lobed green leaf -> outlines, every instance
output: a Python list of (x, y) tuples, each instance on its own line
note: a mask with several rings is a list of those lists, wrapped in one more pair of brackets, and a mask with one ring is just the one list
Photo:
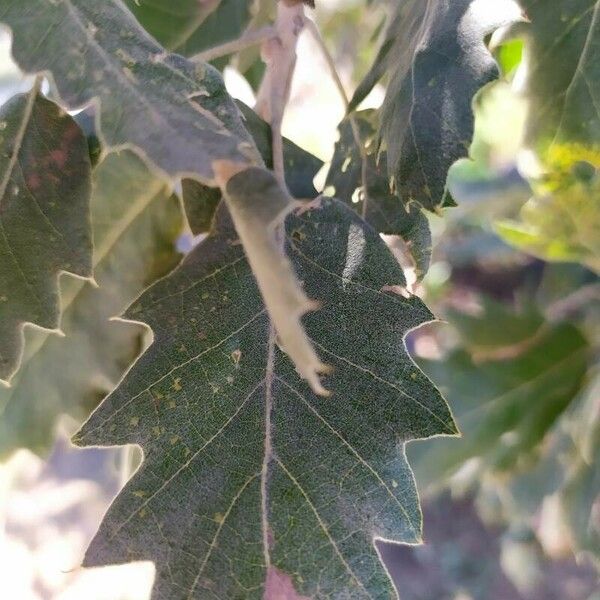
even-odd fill
[(406, 284), (401, 269), (379, 236), (341, 203), (324, 199), (321, 207), (287, 218), (286, 246), (308, 294), (324, 299), (322, 309), (304, 318), (308, 335), (333, 369), (327, 381), (331, 397), (317, 396), (298, 374), (288, 356), (279, 349), (250, 267), (223, 210), (213, 233), (195, 249), (174, 272), (147, 290), (125, 314), (125, 318), (145, 321), (154, 331), (154, 342), (110, 396), (96, 410), (74, 439), (80, 445), (140, 444), (145, 460), (110, 508), (87, 553), (87, 566), (151, 559), (156, 563), (155, 598), (265, 598), (292, 597), (331, 598), (390, 598), (393, 589), (372, 542), (378, 537), (416, 543), (420, 540), (421, 516), (412, 474), (404, 456), (404, 443), (411, 439), (456, 432), (449, 409), (439, 393), (408, 356), (403, 341), (406, 332), (432, 318), (419, 298), (400, 295), (394, 287)]

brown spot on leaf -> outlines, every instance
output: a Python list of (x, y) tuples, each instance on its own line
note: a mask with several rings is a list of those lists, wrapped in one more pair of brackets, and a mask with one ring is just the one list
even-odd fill
[(290, 575), (271, 565), (268, 567), (263, 600), (310, 600), (309, 597), (300, 595), (295, 589)]

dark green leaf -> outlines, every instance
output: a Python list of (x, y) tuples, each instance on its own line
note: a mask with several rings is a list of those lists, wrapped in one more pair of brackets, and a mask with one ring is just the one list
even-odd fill
[(94, 191), (91, 204), (94, 233), (94, 272), (98, 288), (90, 283), (64, 276), (61, 280), (62, 328), (65, 338), (37, 330), (26, 330), (26, 344), (22, 367), (13, 379), (11, 389), (0, 388), (0, 455), (4, 456), (21, 447), (25, 447), (37, 453), (44, 453), (51, 447), (57, 420), (64, 413), (81, 422), (107, 393), (112, 390), (126, 369), (139, 354), (143, 346), (144, 329), (137, 325), (113, 320), (150, 284), (173, 268), (179, 259), (174, 243), (182, 228), (182, 215), (178, 200), (170, 194), (162, 181), (151, 174), (139, 158), (129, 152), (108, 155), (94, 172)]
[(373, 544), (375, 536), (413, 542), (420, 541), (420, 513), (412, 476), (402, 448), (406, 440), (456, 432), (447, 404), (407, 355), (402, 339), (407, 331), (432, 317), (418, 297), (404, 298), (389, 286), (404, 286), (403, 272), (378, 235), (339, 202), (324, 199), (322, 207), (287, 219), (287, 246), (307, 293), (323, 299), (323, 308), (304, 319), (310, 337), (334, 369), (327, 383), (332, 397), (317, 396), (298, 375), (289, 359), (277, 347), (264, 305), (243, 252), (224, 218), (214, 234), (194, 249), (178, 269), (146, 291), (126, 313), (126, 318), (145, 321), (154, 330), (154, 343), (85, 424), (75, 440), (79, 445), (141, 444), (146, 459), (109, 510), (84, 560), (87, 566), (148, 559), (156, 562), (155, 598), (293, 598), (295, 593), (313, 598), (391, 598), (393, 591)]
[(211, 13), (218, 9), (223, 0), (178, 0), (174, 2), (170, 0), (125, 0), (125, 3), (142, 26), (163, 46), (169, 50), (175, 51), (183, 44), (201, 27)]
[(367, 94), (384, 72), (390, 71), (390, 81), (382, 110), (381, 135), (387, 148), (389, 174), (394, 177), (400, 196), (405, 202), (416, 201), (431, 211), (443, 205), (447, 198), (446, 181), (448, 170), (458, 159), (467, 156), (473, 133), (472, 99), (481, 87), (498, 76), (497, 66), (484, 43), (485, 35), (518, 17), (517, 6), (508, 0), (501, 0), (483, 8), (481, 4), (470, 0), (408, 0), (400, 3), (387, 31), (382, 48), (373, 69), (359, 89), (358, 95), (352, 102), (353, 107)]
[(76, 123), (53, 103), (38, 95), (35, 89), (28, 94), (14, 97), (0, 111), (0, 380), (8, 380), (18, 367), (23, 347), (23, 325), (28, 322), (49, 329), (59, 328), (60, 308), (57, 280), (60, 271), (66, 271), (84, 277), (92, 276), (92, 245), (89, 214), (90, 177), (91, 170), (86, 140)]
[(372, 123), (375, 118), (375, 110), (357, 112), (352, 116), (366, 156), (364, 165), (360, 150), (355, 139), (352, 123), (349, 118), (344, 119), (339, 127), (339, 139), (336, 146), (325, 185), (335, 188), (332, 194), (356, 210), (373, 228), (382, 233), (401, 237), (415, 266), (418, 280), (425, 275), (429, 267), (432, 242), (428, 221), (417, 205), (406, 206), (390, 188), (390, 179), (387, 173), (387, 159), (385, 151), (377, 157), (376, 130)]

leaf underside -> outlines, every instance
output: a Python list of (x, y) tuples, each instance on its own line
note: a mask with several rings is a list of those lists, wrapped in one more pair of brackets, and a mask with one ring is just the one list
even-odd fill
[(0, 108), (0, 380), (8, 380), (18, 368), (23, 348), (23, 324), (30, 323), (49, 329), (58, 329), (60, 312), (58, 276), (62, 270), (84, 277), (92, 275), (92, 247), (89, 205), (91, 168), (85, 138), (76, 123), (57, 106), (32, 90), (28, 95), (17, 95)]
[(52, 446), (57, 421), (65, 413), (81, 423), (115, 385), (142, 350), (145, 329), (139, 325), (113, 320), (149, 285), (175, 267), (180, 257), (175, 248), (175, 242), (182, 229), (182, 215), (179, 201), (167, 189), (161, 180), (152, 175), (140, 159), (130, 152), (108, 154), (94, 171), (91, 206), (94, 240), (94, 277), (98, 288), (87, 282), (64, 276), (60, 280), (63, 337), (44, 331), (28, 328), (25, 332), (25, 351), (21, 367), (12, 379), (10, 388), (0, 388), (0, 456), (4, 457), (23, 447), (39, 454), (46, 454)]
[(322, 309), (303, 318), (309, 336), (333, 370), (327, 381), (332, 397), (315, 396), (277, 346), (253, 275), (224, 211), (220, 210), (216, 231), (190, 253), (178, 269), (146, 291), (124, 316), (147, 323), (154, 331), (154, 342), (74, 438), (78, 445), (140, 444), (145, 460), (109, 510), (85, 557), (86, 566), (153, 559), (157, 569), (153, 598), (275, 598), (294, 593), (313, 598), (388, 598), (394, 593), (373, 544), (374, 536), (414, 543), (420, 540), (421, 518), (413, 477), (403, 454), (406, 440), (457, 432), (445, 401), (409, 357), (402, 341), (407, 331), (432, 318), (418, 297), (405, 298), (385, 286), (404, 286), (403, 272), (378, 235), (338, 201), (324, 200), (321, 207), (287, 219), (286, 246), (308, 294), (323, 299)]
[(13, 30), (13, 55), (19, 66), (26, 72), (50, 72), (61, 100), (70, 109), (76, 109), (94, 101), (99, 103), (100, 137), (105, 149), (127, 146), (140, 150), (155, 164), (172, 177), (187, 173), (207, 183), (214, 182), (213, 161), (223, 159), (248, 164), (260, 164), (260, 158), (241, 122), (237, 109), (226, 91), (220, 74), (210, 65), (190, 62), (180, 56), (168, 53), (143, 30), (123, 5), (116, 0), (99, 3), (94, 0), (31, 0), (24, 11), (21, 0), (6, 0), (0, 10), (0, 20)]
[(481, 87), (498, 76), (498, 67), (484, 44), (485, 35), (519, 17), (516, 5), (509, 0), (488, 0), (489, 8), (482, 8), (487, 3), (471, 0), (409, 0), (399, 4), (389, 26), (373, 68), (359, 87), (351, 103), (352, 109), (357, 106), (386, 72), (391, 75), (381, 114), (381, 136), (387, 150), (389, 175), (394, 177), (400, 197), (406, 202), (416, 201), (430, 211), (450, 202), (446, 187), (447, 170), (459, 159), (468, 156), (473, 130), (472, 100)]

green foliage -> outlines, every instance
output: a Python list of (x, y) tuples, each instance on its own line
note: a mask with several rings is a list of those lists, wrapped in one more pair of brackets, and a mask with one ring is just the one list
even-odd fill
[(27, 329), (26, 334), (26, 350), (22, 366), (13, 379), (9, 389), (0, 388), (0, 455), (5, 456), (22, 446), (43, 454), (51, 448), (57, 419), (66, 413), (81, 423), (106, 394), (111, 391), (143, 347), (144, 332), (140, 325), (110, 320), (118, 315), (150, 284), (170, 271), (180, 259), (173, 245), (182, 228), (182, 218), (178, 200), (168, 192), (164, 184), (131, 151), (108, 155), (94, 171), (94, 190), (91, 201), (94, 244), (93, 266), (96, 285), (66, 276), (60, 278), (63, 338), (49, 332)]
[(600, 121), (598, 110), (600, 99), (600, 35), (599, 6), (595, 0), (523, 0), (524, 8), (530, 21), (526, 31), (526, 59), (527, 67), (526, 94), (530, 103), (527, 135), (529, 143), (543, 154), (550, 145), (574, 143), (584, 145), (589, 148), (597, 147), (600, 136)]
[(600, 269), (600, 156), (600, 116), (598, 109), (600, 98), (600, 31), (598, 21), (598, 3), (591, 0), (560, 1), (526, 0), (524, 5), (531, 21), (525, 30), (525, 96), (528, 102), (528, 115), (525, 142), (537, 152), (542, 173), (534, 183), (534, 197), (524, 206), (519, 219), (499, 223), (498, 230), (501, 236), (510, 243), (546, 260), (580, 262), (599, 273)]
[(405, 284), (401, 269), (381, 239), (346, 208), (335, 200), (323, 200), (323, 206), (287, 220), (287, 246), (308, 293), (323, 300), (323, 308), (305, 319), (308, 333), (333, 370), (328, 382), (332, 397), (317, 396), (298, 376), (288, 358), (268, 342), (273, 332), (246, 258), (223, 214), (214, 234), (196, 248), (172, 274), (148, 289), (124, 316), (148, 322), (156, 339), (120, 384), (87, 421), (75, 439), (79, 445), (140, 443), (146, 460), (112, 506), (86, 556), (87, 566), (151, 558), (157, 563), (156, 597), (269, 597), (273, 577), (290, 579), (299, 594), (320, 598), (342, 596), (354, 598), (389, 597), (391, 585), (378, 560), (372, 537), (397, 537), (414, 543), (420, 540), (420, 513), (413, 479), (401, 448), (406, 440), (456, 432), (447, 404), (402, 348), (405, 332), (432, 317), (417, 297), (405, 298), (391, 288)]
[[(145, 460), (111, 506), (84, 559), (88, 566), (150, 559), (156, 563), (155, 598), (289, 598), (391, 598), (395, 591), (374, 541), (421, 542), (421, 509), (404, 447), (408, 441), (457, 434), (444, 394), (448, 395), (464, 437), (429, 440), (408, 446), (420, 486), (426, 493), (447, 488), (475, 493), (480, 507), (501, 506), (503, 523), (532, 525), (550, 496), (558, 503), (572, 550), (600, 556), (600, 534), (595, 517), (599, 487), (598, 373), (589, 367), (598, 354), (597, 275), (600, 270), (598, 4), (590, 0), (524, 0), (525, 20), (514, 1), (410, 0), (393, 3), (375, 62), (350, 100), (326, 176), (324, 195), (314, 186), (323, 161), (279, 135), (279, 118), (288, 97), (298, 35), (306, 23), (300, 3), (265, 0), (106, 0), (1, 0), (0, 21), (11, 29), (13, 57), (24, 71), (39, 76), (32, 91), (5, 104), (0, 123), (0, 378), (12, 378), (12, 388), (0, 388), (0, 456), (24, 447), (43, 454), (50, 448), (56, 423), (64, 413), (84, 424), (74, 439), (81, 446), (139, 444)], [(519, 77), (529, 109), (524, 143), (536, 151), (533, 196), (517, 217), (511, 207), (529, 186), (506, 175), (482, 124), (473, 162), (447, 182), (449, 167), (469, 154), (474, 129), (473, 100), (499, 73), (487, 41), (497, 28), (518, 21), (518, 27), (494, 41), (494, 54), (507, 77)], [(384, 3), (357, 3), (345, 8), (341, 26), (330, 14), (325, 41), (347, 39), (348, 22), (366, 30), (339, 51), (344, 60), (366, 61)], [(454, 327), (444, 334), (408, 333), (434, 317), (418, 297), (408, 293), (406, 276), (391, 250), (403, 244), (420, 286)], [(258, 91), (257, 112), (229, 97), (219, 70), (232, 63)], [(186, 217), (191, 233), (207, 235), (182, 261), (175, 247)], [(380, 80), (389, 83), (381, 109), (356, 110)], [(262, 45), (228, 44), (265, 26), (276, 34)], [(414, 363), (408, 352), (424, 340), (443, 356)], [(526, 256), (519, 249), (548, 261), (569, 261), (581, 264), (561, 272)], [(476, 197), (455, 211), (450, 187)], [(38, 92), (42, 75), (49, 78), (49, 100)], [(466, 172), (487, 177), (484, 183), (461, 180)], [(495, 133), (508, 125), (487, 113)], [(28, 322), (64, 333), (22, 327)], [(213, 66), (200, 62), (210, 48)], [(495, 292), (505, 303), (484, 298)]]
[[(455, 474), (470, 458), (475, 460), (468, 475), (472, 485), (483, 475), (507, 472), (528, 461), (558, 419), (566, 410), (582, 386), (587, 369), (589, 346), (579, 331), (571, 325), (563, 324), (554, 326), (540, 323), (540, 315), (516, 316), (516, 322), (527, 319), (531, 322), (524, 327), (520, 338), (505, 337), (504, 331), (494, 331), (495, 321), (486, 313), (477, 318), (477, 326), (487, 332), (485, 353), (481, 353), (480, 347), (470, 352), (460, 347), (439, 361), (420, 361), (420, 365), (449, 399), (464, 437), (454, 445), (450, 439), (428, 443), (418, 461), (413, 462), (421, 485), (438, 485)], [(467, 336), (475, 322), (473, 318), (469, 324), (456, 321)], [(505, 311), (504, 320), (510, 320), (510, 313)], [(459, 485), (466, 485), (461, 478)]]
[[(552, 174), (544, 181), (535, 186), (536, 195), (523, 207), (519, 220), (512, 221), (505, 220), (498, 223), (497, 228), (500, 235), (509, 243), (535, 255), (551, 261), (567, 261), (581, 263), (600, 274), (600, 173), (593, 164), (583, 160), (572, 163), (571, 168), (551, 163), (548, 165)], [(572, 150), (567, 160), (571, 161), (578, 154)], [(600, 166), (600, 153), (596, 159)]]
[(0, 112), (0, 326), (0, 379), (8, 380), (18, 367), (23, 349), (23, 326), (26, 321), (48, 329), (58, 329), (60, 322), (60, 313), (57, 277), (64, 270), (83, 277), (91, 277), (91, 235), (89, 218), (90, 164), (85, 139), (73, 119), (63, 113), (58, 106), (40, 96), (35, 88), (27, 95), (17, 96), (5, 105)]

